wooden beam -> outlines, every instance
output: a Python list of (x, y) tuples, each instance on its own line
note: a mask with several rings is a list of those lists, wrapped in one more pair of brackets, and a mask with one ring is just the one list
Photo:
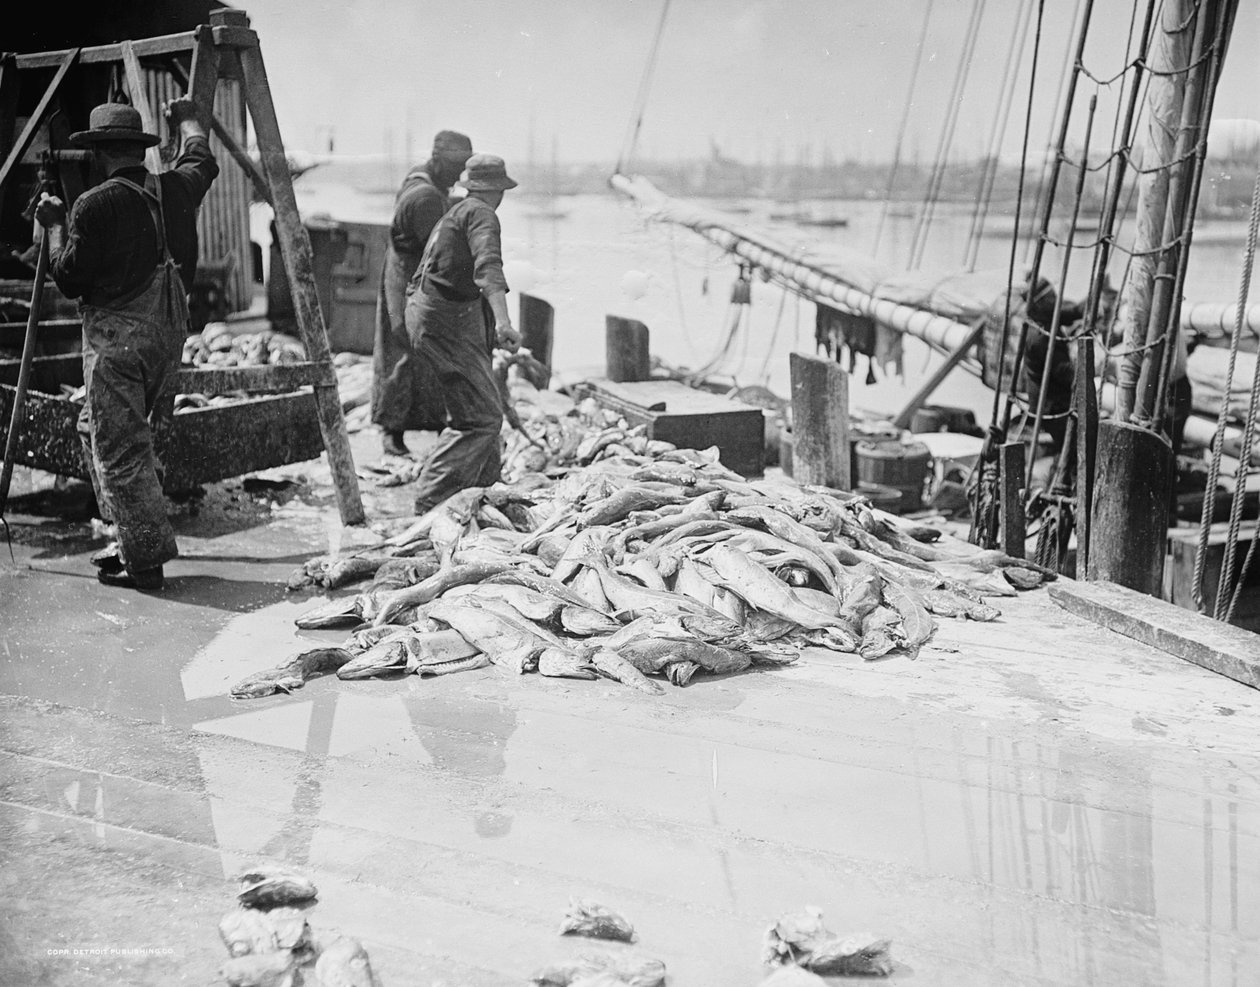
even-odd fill
[[(121, 45), (123, 62), (132, 105), (140, 114), (143, 129), (148, 133), (159, 135), (158, 122), (145, 91), (144, 78), (132, 41), (124, 41)], [(154, 145), (146, 149), (146, 160), (149, 171), (156, 175), (160, 174), (163, 169), (159, 145)]]
[[(276, 230), (284, 266), (291, 287), (298, 326), (310, 362), (331, 366), (331, 352), (313, 275), (311, 246), (308, 233), (301, 220), (261, 51), (256, 45), (240, 49), (239, 55), (244, 76), (246, 99), (253, 123), (262, 164), (273, 194)], [(365, 522), (365, 515), (337, 388), (335, 382), (314, 387), (318, 418), (343, 524), (356, 525)]]
[(1086, 583), (1065, 580), (1049, 586), (1049, 596), (1062, 608), (1130, 638), (1254, 688), (1260, 688), (1260, 636), (1110, 582)]
[[(120, 43), (79, 49), (68, 49), (35, 53), (16, 54), (17, 67), (21, 70), (52, 68), (61, 64), (68, 55), (78, 51), (81, 64), (122, 61), (122, 44)], [(132, 41), (136, 57), (150, 57), (192, 51), (195, 37), (194, 31)]]
[(43, 124), (49, 108), (67, 74), (78, 58), (79, 49), (74, 49), (65, 53), (60, 62), (60, 66), (31, 115), (22, 133), (10, 149), (0, 169), (0, 188), (3, 188), (12, 170), (25, 154), (39, 129)]
[(240, 145), (215, 114), (211, 114), (209, 119), (213, 131), (233, 159), (245, 172), (252, 182), (255, 192), (261, 199), (274, 207), (273, 195), (267, 178), (257, 164)]
[[(17, 67), (12, 53), (0, 53), (0, 161), (6, 160), (14, 144), (19, 83)], [(4, 186), (0, 182), (0, 212), (3, 206)]]
[(215, 93), (218, 81), (218, 54), (216, 49), (212, 30), (209, 26), (203, 25), (196, 29), (196, 42), (193, 52), (191, 64), (190, 77), (187, 83), (187, 93), (207, 117), (213, 116)]
[[(208, 105), (207, 116), (211, 129), (231, 156), (251, 180), (256, 195), (268, 204), (273, 206), (273, 197), (265, 175), (222, 122), (213, 112), (213, 103)], [(221, 56), (216, 55), (215, 66), (219, 77), (224, 77), (224, 71), (234, 69), (239, 76), (239, 60), (234, 53), (227, 53)], [(171, 71), (191, 95), (193, 88), (189, 74), (178, 61), (171, 60)]]
[(260, 366), (222, 367), (182, 367), (173, 375), (168, 389), (177, 394), (182, 393), (222, 394), (242, 390), (252, 392), (282, 392), (291, 391), (303, 386), (327, 386), (336, 384), (336, 377), (331, 365), (308, 362)]
[(943, 363), (913, 395), (902, 410), (893, 420), (894, 426), (900, 429), (909, 429), (914, 413), (922, 407), (949, 374), (964, 358), (984, 333), (984, 321), (979, 319), (958, 347), (949, 353)]
[(1026, 520), (1024, 493), (1026, 448), (1022, 441), (1005, 442), (999, 449), (1000, 523), (999, 529), (1000, 547), (1008, 555), (1021, 559), (1025, 556)]
[(848, 374), (834, 361), (815, 358), (798, 353), (790, 353), (790, 366), (792, 397), (793, 478), (802, 485), (819, 485), (846, 491), (852, 489), (849, 421)]

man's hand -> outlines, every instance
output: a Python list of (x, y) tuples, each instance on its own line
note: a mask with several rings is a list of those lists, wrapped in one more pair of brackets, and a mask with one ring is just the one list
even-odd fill
[(186, 122), (193, 123), (204, 129), (205, 124), (202, 118), (201, 109), (191, 97), (183, 96), (172, 100), (165, 105), (165, 116), (172, 131), (181, 127)]
[(58, 197), (43, 193), (35, 209), (34, 216), (41, 226), (47, 228), (57, 225), (64, 225), (66, 217), (66, 207), (63, 201)]
[(499, 346), (509, 352), (515, 353), (519, 348), (522, 337), (509, 322), (496, 325), (496, 339)]

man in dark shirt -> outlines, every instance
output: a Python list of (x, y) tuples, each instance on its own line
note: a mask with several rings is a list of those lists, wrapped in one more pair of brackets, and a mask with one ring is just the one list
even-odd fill
[(430, 233), (449, 205), (448, 192), (460, 175), (473, 149), (467, 136), (450, 130), (437, 133), (429, 161), (409, 171), (396, 197), (390, 231), (390, 240), (383, 267), (377, 305), (373, 360), (372, 420), (383, 432), (382, 449), (388, 455), (408, 455), (403, 432), (408, 429), (436, 430), (442, 428), (442, 408), (434, 370), (415, 357), (405, 324), (406, 288), (420, 261)]
[(453, 206), (435, 226), (408, 290), (406, 325), (418, 356), (436, 368), (448, 422), (420, 476), (414, 509), (421, 514), (465, 487), (490, 485), (499, 479), (501, 467), (500, 434), (503, 422), (503, 407), (492, 367), (490, 338), (482, 303), (486, 303), (493, 317), (495, 342), (506, 349), (517, 350), (521, 338), (512, 325), (506, 299), (508, 287), (503, 272), (500, 224), (496, 212), (505, 191), (518, 184), (507, 176), (504, 161), (495, 155), (477, 154), (469, 158), (460, 184), (468, 189), (468, 196)]
[(52, 276), (65, 296), (81, 299), (85, 400), (78, 426), (101, 514), (114, 522), (118, 542), (93, 557), (101, 583), (147, 590), (163, 587), (163, 564), (178, 552), (166, 509), (153, 452), (150, 418), (179, 359), (189, 327), (187, 301), (197, 262), (196, 210), (218, 172), (199, 113), (191, 98), (173, 99), (165, 111), (171, 129), (180, 133), (181, 153), (172, 170), (155, 177), (144, 168), (144, 149), (160, 142), (157, 136), (143, 133), (138, 110), (112, 102), (92, 109), (89, 130), (71, 135), (72, 144), (93, 149), (94, 162), (105, 181), (78, 197), (66, 226), (65, 206), (58, 198), (46, 196), (37, 207), (37, 219), (49, 228)]

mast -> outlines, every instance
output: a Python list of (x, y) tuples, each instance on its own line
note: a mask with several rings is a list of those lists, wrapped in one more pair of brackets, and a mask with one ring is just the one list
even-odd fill
[(1096, 492), (1091, 524), (1087, 578), (1108, 580), (1155, 596), (1162, 593), (1166, 535), (1175, 468), (1166, 403), (1175, 363), (1185, 368), (1179, 294), (1192, 233), (1199, 163), (1224, 50), (1237, 4), (1234, 0), (1165, 0), (1150, 56), (1151, 73), (1147, 97), (1148, 145), (1139, 180), (1138, 222), (1132, 261), (1120, 299), (1125, 356), (1118, 372), (1115, 416), (1099, 425)]

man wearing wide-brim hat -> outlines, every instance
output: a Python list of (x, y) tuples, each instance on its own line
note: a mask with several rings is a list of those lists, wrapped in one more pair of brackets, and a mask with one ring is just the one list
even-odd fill
[(447, 194), (460, 176), (472, 151), (471, 141), (465, 134), (445, 129), (436, 133), (429, 160), (408, 172), (396, 196), (378, 294), (373, 352), (371, 419), (382, 432), (382, 451), (388, 455), (409, 455), (403, 436), (406, 430), (439, 431), (443, 425), (443, 410), (435, 371), (416, 357), (405, 325), (406, 287), (418, 266), (431, 231), (452, 203)]
[[(487, 486), (499, 480), (501, 468), (500, 434), (505, 414), (493, 372), (491, 355), (493, 344), (515, 351), (521, 340), (511, 321), (506, 299), (508, 288), (503, 271), (500, 224), (496, 212), (506, 190), (516, 187), (501, 157), (477, 153), (469, 158), (459, 184), (469, 192), (442, 217), (429, 237), (422, 260), (408, 287), (406, 325), (419, 358), (436, 368), (447, 419), (446, 424), (418, 480), (415, 510), (421, 514), (456, 492), (470, 486)], [(486, 308), (493, 322), (493, 337), (488, 330)]]
[(92, 150), (94, 168), (104, 181), (77, 197), (66, 224), (66, 209), (60, 198), (44, 196), (35, 215), (49, 229), (50, 273), (65, 296), (79, 299), (83, 321), (83, 361), (86, 400), (77, 424), (101, 514), (115, 525), (117, 543), (92, 557), (101, 583), (153, 592), (164, 585), (164, 564), (178, 553), (154, 459), (150, 421), (171, 373), (177, 368), (189, 327), (187, 295), (192, 286), (198, 255), (196, 211), (218, 172), (198, 110), (190, 98), (179, 98), (165, 108), (169, 128), (180, 133), (181, 152), (173, 167), (158, 177), (144, 168), (145, 149), (160, 143), (157, 135), (144, 132), (138, 110), (121, 103), (105, 103), (91, 110), (88, 129), (70, 135), (71, 144)]

